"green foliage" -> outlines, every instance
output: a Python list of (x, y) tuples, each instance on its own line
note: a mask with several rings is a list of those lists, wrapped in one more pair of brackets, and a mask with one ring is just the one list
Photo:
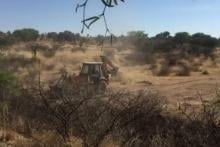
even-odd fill
[(208, 56), (212, 54), (214, 52), (215, 48), (218, 44), (218, 40), (216, 38), (212, 37), (209, 35), (208, 35), (201, 33), (197, 33), (192, 35), (190, 43), (192, 48), (191, 49), (189, 53), (197, 55), (204, 54), (202, 55)]
[(58, 41), (66, 41), (73, 42), (71, 41), (75, 42), (75, 37), (74, 33), (73, 33), (69, 31), (63, 31), (65, 32), (60, 32), (58, 35)]
[(0, 46), (6, 46), (8, 43), (8, 39), (7, 41), (6, 37), (0, 35)]
[(155, 38), (160, 39), (169, 39), (171, 37), (169, 32), (167, 31), (160, 33), (155, 36)]
[(178, 32), (180, 33), (176, 33), (174, 37), (174, 41), (178, 44), (183, 45), (183, 43), (186, 43), (190, 41), (190, 37), (192, 37), (186, 32)]
[(191, 40), (191, 42), (192, 44), (206, 47), (214, 48), (216, 45), (217, 47), (218, 41), (216, 38), (212, 37), (209, 35), (208, 35), (201, 33), (195, 33), (197, 34), (193, 34)]
[(220, 37), (218, 40), (218, 46), (220, 46)]
[(5, 34), (5, 33), (1, 31), (0, 32), (0, 36), (6, 35)]
[(27, 29), (16, 30), (11, 34), (19, 41), (31, 41), (36, 40), (39, 36), (39, 31), (38, 31), (34, 29), (29, 28)]
[(128, 32), (128, 37), (130, 37), (132, 39), (139, 40), (143, 40), (148, 38), (148, 35), (143, 31), (132, 31)]
[[(179, 32), (174, 35), (176, 36), (171, 36), (169, 32), (166, 31), (158, 34), (153, 37), (149, 37), (143, 32), (145, 31), (133, 31), (128, 33), (125, 40), (130, 43), (135, 46), (137, 52), (135, 53), (140, 53), (145, 56), (142, 60), (139, 55), (139, 59), (145, 63), (154, 65), (158, 58), (162, 58), (168, 62), (169, 66), (173, 66), (177, 64), (179, 60), (187, 61), (191, 58), (200, 56), (211, 57), (213, 61), (214, 60), (215, 60), (214, 54), (213, 56), (215, 50), (218, 45), (218, 39), (202, 33), (198, 33), (194, 34), (191, 36), (189, 33), (185, 32)], [(187, 66), (177, 65), (180, 67), (175, 67), (174, 66), (173, 71), (179, 71), (178, 75), (188, 75), (189, 71)], [(164, 69), (162, 66), (160, 69), (162, 73), (162, 74), (167, 73), (165, 69), (166, 69), (166, 65), (164, 65)], [(118, 38), (123, 41), (124, 39), (122, 38)]]
[(144, 48), (148, 39), (148, 35), (143, 31), (130, 31), (132, 32), (128, 32), (128, 38), (129, 42), (132, 42), (138, 50), (144, 50)]
[[(149, 53), (149, 47), (152, 53), (165, 53), (174, 52), (179, 51), (177, 52), (182, 52), (183, 56), (185, 54), (195, 55), (198, 56), (204, 54), (202, 55), (208, 56), (212, 54), (217, 46), (218, 46), (219, 40), (206, 34), (200, 33), (193, 34), (192, 36), (188, 34), (190, 33), (184, 32), (180, 32), (176, 33), (174, 37), (170, 36), (170, 33), (166, 31), (158, 34), (154, 37), (148, 38), (146, 34), (142, 31), (131, 31), (133, 32), (129, 32), (127, 37), (131, 43), (135, 45), (136, 48), (140, 51), (146, 52)], [(150, 45), (151, 47), (148, 46)]]
[(18, 85), (16, 77), (10, 72), (6, 71), (1, 71), (0, 74), (0, 96), (1, 96), (0, 98), (4, 98), (6, 94), (7, 95), (14, 94), (17, 92), (17, 87)]
[(54, 41), (58, 39), (58, 34), (55, 32), (50, 32), (47, 34), (47, 38), (54, 40)]
[(66, 42), (64, 41), (69, 42), (73, 42), (75, 43), (78, 38), (79, 40), (80, 35), (79, 34), (75, 34), (69, 31), (65, 31), (63, 32), (58, 32), (60, 33), (53, 32), (49, 32), (47, 35), (48, 38), (53, 40), (55, 41), (62, 42)]
[(153, 53), (168, 53), (172, 51), (174, 48), (175, 50), (175, 44), (172, 39), (158, 39), (160, 40), (156, 39), (153, 39), (151, 40), (154, 44), (154, 46), (152, 50), (153, 50)]
[(18, 96), (19, 92), (18, 89), (18, 85), (16, 77), (10, 72), (6, 71), (0, 71), (0, 117), (1, 123), (0, 121), (0, 126), (5, 127), (7, 127), (10, 122), (9, 123), (10, 117), (10, 109), (15, 109), (15, 107), (11, 107), (11, 104), (15, 101), (13, 101), (16, 96)]
[(0, 31), (0, 48), (2, 46), (6, 46), (11, 45), (14, 41), (13, 37), (11, 36), (10, 32), (6, 33)]

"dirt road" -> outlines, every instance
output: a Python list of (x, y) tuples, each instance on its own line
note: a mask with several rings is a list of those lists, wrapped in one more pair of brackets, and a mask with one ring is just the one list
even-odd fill
[(125, 89), (137, 91), (138, 90), (151, 90), (155, 91), (159, 93), (163, 96), (166, 97), (167, 102), (170, 107), (176, 107), (180, 104), (182, 103), (194, 106), (194, 107), (198, 107), (201, 103), (201, 96), (204, 101), (210, 101), (216, 98), (216, 91), (220, 84), (220, 76), (214, 75), (212, 76), (200, 76), (178, 77), (159, 77), (149, 76), (144, 79), (141, 81), (134, 83), (130, 83), (126, 84), (118, 82), (116, 82), (112, 83), (112, 87), (117, 88), (119, 87)]

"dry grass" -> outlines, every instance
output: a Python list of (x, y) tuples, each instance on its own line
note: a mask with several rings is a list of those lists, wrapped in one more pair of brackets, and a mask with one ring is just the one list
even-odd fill
[[(138, 64), (139, 62), (135, 60), (138, 57), (130, 58), (134, 54), (136, 55), (133, 48), (124, 48), (119, 51), (113, 48), (104, 47), (105, 55), (112, 54), (112, 60), (119, 68), (119, 74), (111, 80), (110, 86), (117, 89), (118, 86), (128, 89), (139, 89), (148, 88), (150, 85), (136, 83), (143, 83), (143, 81), (148, 81), (152, 83), (151, 87), (162, 92), (166, 96), (172, 97), (172, 104), (176, 105), (177, 100), (182, 100), (186, 92), (189, 95), (193, 95), (199, 90), (205, 91), (210, 91), (210, 87), (214, 89), (219, 80), (220, 70), (218, 60), (220, 58), (216, 58), (217, 64), (215, 67), (211, 65), (211, 60), (207, 60), (204, 64), (204, 57), (192, 58), (186, 67), (178, 65), (170, 67), (166, 60), (162, 59), (162, 57), (158, 56), (155, 61), (156, 63), (153, 69), (153, 76), (152, 73), (152, 69), (149, 68), (150, 65), (146, 65)], [(56, 53), (53, 57), (49, 58), (45, 57), (42, 53), (37, 54), (37, 58), (41, 61), (41, 70), (38, 69), (38, 64), (31, 63), (32, 54), (26, 48), (25, 44), (20, 44), (14, 45), (9, 49), (11, 49), (10, 53), (14, 55), (13, 60), (17, 62), (14, 64), (8, 63), (11, 59), (7, 61), (7, 65), (7, 67), (13, 68), (17, 70), (17, 75), (21, 77), (22, 80), (28, 77), (33, 77), (30, 75), (34, 75), (35, 68), (39, 71), (41, 71), (41, 79), (46, 82), (47, 81), (56, 79), (59, 75), (59, 71), (65, 67), (70, 74), (74, 73), (78, 74), (81, 66), (81, 63), (87, 61), (100, 61), (99, 55), (104, 54), (100, 52), (100, 48), (95, 45), (90, 45), (86, 46), (86, 51), (84, 52), (77, 50), (77, 46), (70, 44), (58, 44), (50, 43), (52, 47), (56, 48)], [(185, 84), (181, 84), (173, 86), (163, 86), (165, 85), (169, 85), (173, 83), (186, 82), (195, 80), (195, 82), (190, 82)], [(204, 76), (201, 74), (205, 71), (208, 71), (209, 75)], [(207, 78), (200, 83), (196, 81), (205, 78)], [(199, 87), (198, 89), (194, 90), (193, 89), (194, 86)], [(209, 80), (210, 77), (214, 80)], [(162, 77), (156, 75), (163, 75)], [(185, 77), (179, 77), (183, 75)], [(27, 63), (29, 64), (22, 64)]]
[[(128, 60), (127, 56), (122, 54), (121, 55), (116, 51), (106, 51), (106, 55), (110, 54), (114, 63), (115, 63), (120, 67), (119, 74), (114, 78), (112, 80), (113, 89), (119, 89), (118, 83), (125, 88), (134, 92), (137, 90), (147, 88), (151, 88), (159, 91), (168, 98), (168, 105), (172, 104), (172, 110), (176, 110), (177, 102), (190, 107), (201, 106), (199, 99), (195, 98), (195, 93), (198, 91), (202, 91), (207, 100), (213, 98), (209, 95), (214, 93), (216, 83), (219, 79), (220, 70), (212, 66), (209, 60), (203, 64), (199, 64), (200, 58), (199, 61), (195, 61), (195, 67), (200, 66), (207, 68), (211, 75), (207, 76), (202, 76), (201, 73), (195, 73), (193, 72), (189, 73), (192, 69), (189, 63), (179, 64), (170, 68), (167, 62), (163, 60), (157, 60), (157, 68), (158, 75), (168, 75), (170, 76), (161, 77), (153, 76), (147, 65), (137, 65), (136, 61)], [(126, 128), (128, 130), (123, 130), (120, 137), (107, 136), (101, 144), (102, 147), (122, 146), (121, 144), (125, 143), (120, 139), (129, 139), (127, 146), (146, 146), (146, 145), (154, 147), (159, 146), (183, 146), (190, 145), (186, 143), (195, 143), (195, 146), (200, 145), (204, 142), (209, 142), (211, 140), (207, 140), (202, 136), (211, 135), (213, 134), (209, 132), (209, 126), (205, 126), (204, 128), (196, 127), (203, 123), (201, 120), (192, 121), (180, 119), (179, 117), (172, 117), (162, 116), (155, 113), (152, 118), (142, 119)], [(27, 76), (32, 77), (36, 70), (41, 70), (42, 74), (42, 80), (47, 80), (56, 75), (52, 74), (57, 72), (65, 66), (65, 67), (69, 73), (78, 72), (80, 64), (85, 61), (99, 61), (100, 51), (94, 50), (95, 46), (88, 47), (88, 49), (84, 52), (77, 50), (72, 52), (73, 45), (66, 45), (57, 50), (55, 54), (49, 58), (41, 53), (36, 57), (41, 61), (41, 69), (39, 69), (38, 64), (32, 62), (30, 66), (19, 66), (24, 61), (20, 59), (21, 55), (23, 59), (29, 61), (32, 57), (30, 52), (23, 50), (18, 50), (18, 56), (13, 56), (10, 61), (13, 60), (20, 62), (18, 69), (19, 76)], [(23, 146), (67, 146), (82, 147), (82, 140), (73, 136), (74, 132), (72, 132), (70, 139), (66, 142), (64, 142), (63, 138), (53, 130), (48, 129), (38, 130), (34, 127), (38, 126), (30, 123), (32, 136), (24, 136), (15, 132), (11, 131), (6, 132), (7, 143), (12, 145)], [(42, 110), (34, 107), (34, 111), (31, 111), (28, 106), (24, 107), (27, 111), (34, 114)], [(152, 85), (138, 84), (143, 81), (148, 81), (152, 82)], [(129, 50), (123, 50), (119, 53), (133, 53)], [(37, 102), (32, 101), (31, 105), (37, 104)], [(183, 132), (177, 130), (182, 127), (183, 128)], [(175, 134), (181, 136), (181, 139), (177, 138)], [(202, 132), (207, 132), (209, 133), (200, 135)], [(189, 77), (179, 77), (184, 75)], [(24, 127), (25, 123), (19, 127)], [(133, 131), (134, 134), (128, 134)], [(164, 134), (164, 132), (169, 132), (168, 134)], [(22, 103), (26, 103), (23, 100), (22, 98)], [(22, 45), (18, 47), (22, 49)], [(173, 73), (175, 77), (171, 77)], [(150, 136), (146, 132), (150, 132)], [(0, 140), (2, 140), (1, 134), (0, 136)], [(192, 127), (192, 130), (188, 129)]]

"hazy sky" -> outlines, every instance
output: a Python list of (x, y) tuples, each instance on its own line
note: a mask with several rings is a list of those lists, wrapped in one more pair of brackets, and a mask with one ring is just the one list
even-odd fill
[[(117, 8), (107, 9), (107, 18), (112, 32), (118, 35), (133, 30), (143, 30), (151, 36), (163, 31), (169, 31), (173, 34), (180, 31), (186, 31), (191, 33), (202, 32), (210, 34), (217, 37), (220, 37), (220, 0), (125, 0), (125, 3), (121, 3)], [(81, 13), (76, 14), (74, 11), (76, 4), (79, 0), (0, 0), (0, 30), (4, 31), (25, 28), (36, 28), (41, 32), (60, 31), (69, 30), (75, 32), (80, 32), (81, 28)], [(87, 15), (91, 16), (102, 11), (102, 5), (100, 0), (90, 0), (88, 7)], [(92, 27), (90, 31), (85, 32), (93, 35), (98, 34), (104, 34), (104, 29), (103, 22), (99, 22)]]

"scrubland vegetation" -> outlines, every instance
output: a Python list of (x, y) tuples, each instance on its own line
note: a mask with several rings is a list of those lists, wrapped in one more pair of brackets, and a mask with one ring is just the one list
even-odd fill
[[(168, 75), (173, 72), (178, 76), (188, 76), (190, 73), (190, 71), (195, 71), (199, 70), (199, 65), (207, 59), (211, 59), (214, 65), (215, 63), (215, 50), (219, 43), (219, 40), (215, 38), (208, 35), (202, 33), (198, 33), (191, 35), (186, 32), (181, 32), (177, 33), (172, 37), (169, 32), (163, 32), (159, 34), (154, 37), (148, 38), (146, 34), (140, 30), (136, 32), (132, 32), (128, 33), (128, 39), (132, 41), (138, 51), (145, 55), (145, 62), (152, 64), (152, 69), (154, 74), (160, 76), (164, 76)], [(205, 58), (198, 63), (194, 60), (200, 58)]]
[[(104, 52), (114, 60), (116, 52), (119, 53), (125, 48), (129, 48), (129, 54), (125, 54), (123, 61), (119, 60), (118, 62), (124, 62), (120, 65), (149, 65), (149, 70), (153, 76), (190, 76), (192, 72), (199, 72), (204, 75), (210, 74), (208, 70), (202, 68), (205, 62), (210, 61), (213, 68), (218, 68), (218, 48), (220, 40), (202, 33), (197, 33), (191, 35), (185, 32), (181, 32), (171, 36), (169, 32), (164, 32), (150, 38), (144, 31), (137, 31), (129, 32), (127, 36), (121, 36), (105, 37), (101, 36), (93, 37), (85, 37), (68, 31), (57, 33), (53, 32), (45, 34), (39, 34), (38, 30), (30, 29), (24, 29), (6, 33), (0, 32), (0, 47), (1, 51), (0, 60), (0, 118), (2, 121), (0, 123), (0, 145), (23, 146), (79, 146), (88, 147), (111, 146), (139, 147), (148, 146), (152, 147), (201, 146), (220, 146), (219, 105), (219, 90), (216, 90), (216, 96), (208, 103), (203, 95), (197, 95), (198, 101), (202, 102), (198, 110), (181, 103), (175, 108), (175, 112), (169, 110), (166, 99), (162, 94), (149, 89), (145, 90), (129, 91), (128, 89), (110, 88), (104, 93), (98, 94), (93, 91), (81, 91), (73, 79), (71, 70), (78, 70), (78, 63), (83, 62), (82, 58), (93, 60), (99, 60), (94, 57), (88, 57), (84, 54), (90, 46), (100, 49), (103, 41), (112, 48), (116, 48), (117, 51), (109, 49)], [(54, 73), (47, 76), (43, 77), (42, 72), (49, 72), (53, 70), (59, 70), (59, 79), (48, 80)], [(123, 79), (123, 74), (115, 79), (119, 81)], [(67, 48), (71, 50), (66, 54), (63, 53)], [(69, 67), (62, 67), (59, 62), (64, 64)], [(74, 58), (67, 54), (75, 54)]]

